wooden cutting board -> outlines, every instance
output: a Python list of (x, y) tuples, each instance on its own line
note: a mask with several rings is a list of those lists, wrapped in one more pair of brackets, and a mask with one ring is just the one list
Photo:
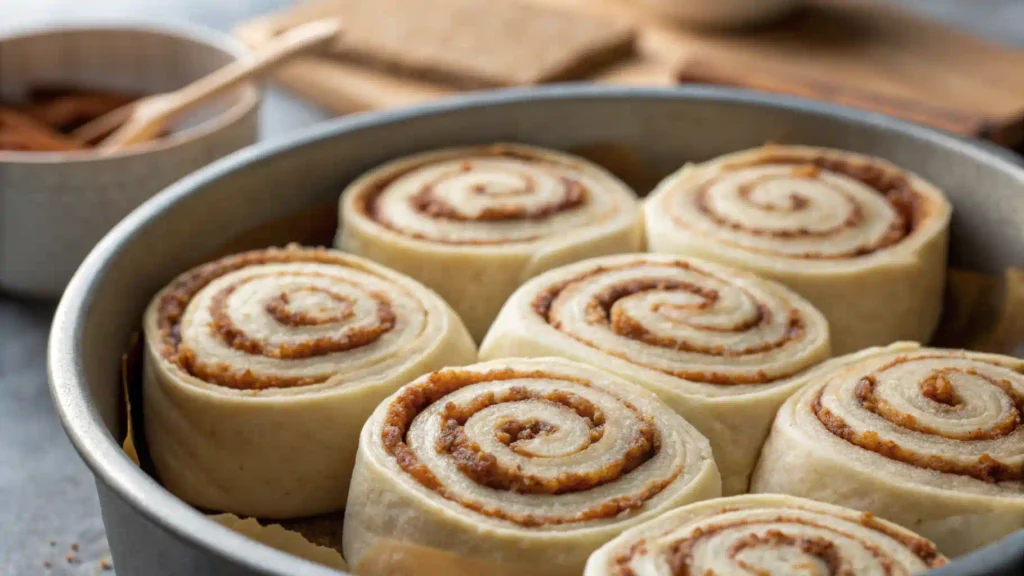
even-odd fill
[[(594, 81), (631, 85), (666, 86), (680, 81), (720, 84), (793, 94), (873, 110), (969, 136), (982, 137), (1010, 147), (1024, 141), (1024, 51), (1001, 46), (909, 14), (875, 0), (813, 0), (799, 13), (773, 26), (742, 33), (695, 32), (678, 27), (647, 8), (643, 0), (527, 0), (633, 23), (639, 32), (637, 56), (596, 74)], [(454, 93), (451, 87), (395, 76), (327, 57), (306, 57), (282, 69), (276, 78), (290, 89), (339, 114), (415, 104)], [(330, 14), (333, 0), (317, 0), (247, 23), (235, 32), (246, 42), (253, 46), (289, 27)]]

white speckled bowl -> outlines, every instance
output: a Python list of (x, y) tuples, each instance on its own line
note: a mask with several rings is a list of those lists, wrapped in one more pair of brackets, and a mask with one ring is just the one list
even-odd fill
[[(0, 288), (14, 293), (47, 298), (58, 297), (86, 254), (113, 225), (144, 201), (169, 184), (227, 154), (256, 141), (260, 94), (255, 85), (248, 85), (210, 106), (182, 120), (166, 138), (103, 157), (91, 152), (43, 153), (0, 151)], [(141, 93), (163, 92), (176, 89), (245, 54), (246, 49), (230, 37), (201, 28), (119, 24), (49, 29), (0, 38), (0, 100), (18, 99), (26, 89), (38, 84), (58, 84)]]

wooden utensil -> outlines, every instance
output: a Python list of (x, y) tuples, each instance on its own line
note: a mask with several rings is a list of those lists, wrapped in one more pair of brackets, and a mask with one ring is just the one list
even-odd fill
[(340, 29), (339, 23), (334, 19), (311, 22), (284, 32), (254, 52), (251, 56), (234, 62), (176, 91), (149, 96), (111, 112), (81, 127), (73, 133), (74, 138), (84, 142), (94, 141), (103, 134), (114, 132), (101, 141), (97, 148), (105, 152), (120, 150), (132, 145), (152, 139), (161, 133), (171, 121), (181, 114), (209, 101), (244, 82), (265, 73), (294, 56), (328, 44), (336, 38)]

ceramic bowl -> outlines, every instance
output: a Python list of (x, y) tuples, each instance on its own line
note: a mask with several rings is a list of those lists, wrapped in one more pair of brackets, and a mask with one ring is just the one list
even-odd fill
[[(148, 198), (177, 179), (256, 141), (260, 93), (251, 83), (175, 124), (169, 136), (107, 156), (93, 152), (51, 153), (0, 151), (0, 289), (22, 295), (57, 298), (86, 254), (113, 225)], [(18, 100), (32, 86), (59, 85), (146, 94), (174, 90), (246, 54), (246, 48), (226, 35), (195, 27), (152, 25), (94, 25), (31, 31), (0, 38), (0, 101)]]

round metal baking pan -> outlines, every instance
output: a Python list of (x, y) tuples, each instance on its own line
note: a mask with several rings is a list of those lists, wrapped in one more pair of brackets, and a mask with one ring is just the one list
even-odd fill
[[(119, 446), (124, 424), (119, 361), (150, 297), (177, 273), (228, 250), (295, 241), (325, 241), (312, 233), (318, 215), (332, 215), (342, 186), (366, 169), (400, 155), (441, 146), (516, 140), (559, 149), (601, 151), (632, 173), (660, 177), (685, 163), (772, 141), (837, 147), (885, 157), (932, 180), (949, 194), (955, 206), (951, 260), (956, 265), (994, 273), (1024, 261), (1024, 168), (987, 147), (883, 116), (798, 99), (707, 87), (648, 89), (565, 85), (529, 90), (511, 90), (456, 98), (405, 110), (352, 116), (331, 121), (286, 139), (243, 150), (176, 183), (128, 216), (95, 247), (65, 292), (53, 323), (49, 351), (49, 372), (54, 403), (68, 435), (94, 473), (116, 569), (121, 574), (212, 574), (326, 575), (334, 572), (253, 542), (213, 522), (172, 495), (130, 461)], [(1007, 575), (1024, 573), (1024, 532), (1020, 532), (934, 572), (938, 575)]]

